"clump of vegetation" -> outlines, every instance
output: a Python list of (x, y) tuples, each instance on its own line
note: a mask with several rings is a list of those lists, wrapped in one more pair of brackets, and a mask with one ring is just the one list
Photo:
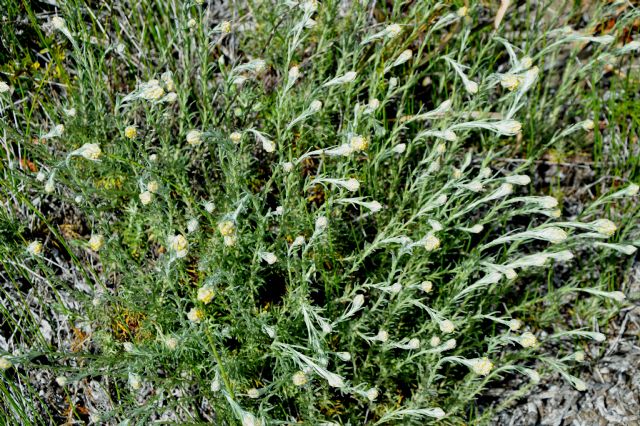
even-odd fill
[[(120, 3), (93, 10), (70, 2), (45, 16), (15, 2), (9, 12), (28, 16), (41, 44), (37, 62), (46, 62), (46, 73), (35, 79), (16, 72), (17, 60), (5, 65), (0, 100), (4, 136), (2, 194), (3, 329), (11, 330), (0, 364), (0, 395), (9, 415), (24, 422), (47, 423), (66, 417), (101, 423), (167, 421), (227, 424), (404, 424), (482, 422), (507, 403), (479, 405), (476, 401), (491, 384), (507, 380), (527, 391), (547, 375), (559, 374), (580, 390), (586, 388), (575, 367), (585, 359), (579, 345), (602, 343), (607, 337), (597, 328), (626, 299), (615, 277), (637, 249), (637, 185), (621, 176), (585, 204), (575, 203), (565, 214), (559, 191), (537, 181), (536, 166), (550, 155), (567, 155), (579, 140), (600, 134), (601, 118), (582, 97), (585, 81), (598, 85), (604, 68), (632, 72), (628, 59), (640, 46), (624, 32), (638, 14), (605, 7), (591, 12), (597, 17), (617, 17), (613, 28), (559, 26), (546, 8), (534, 2), (516, 10), (538, 24), (515, 35), (511, 31), (523, 16), (508, 19), (481, 8), (432, 1), (384, 4), (301, 1), (248, 3), (228, 9), (232, 16), (218, 16), (214, 4), (149, 1), (135, 8)], [(55, 391), (66, 400), (66, 413), (48, 404), (31, 384), (38, 372), (53, 374)], [(572, 320), (566, 306), (590, 315), (588, 328)], [(42, 326), (44, 317), (55, 318), (64, 336)], [(15, 34), (14, 55), (24, 43)]]

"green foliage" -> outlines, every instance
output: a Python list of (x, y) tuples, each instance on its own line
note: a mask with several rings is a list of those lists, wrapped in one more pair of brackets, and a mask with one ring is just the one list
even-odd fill
[[(493, 10), (431, 1), (372, 4), (365, 2), (248, 2), (228, 7), (225, 17), (212, 5), (147, 0), (135, 5), (124, 2), (91, 5), (69, 2), (44, 17), (24, 3), (10, 2), (11, 16), (28, 16), (37, 39), (4, 29), (12, 59), (1, 65), (9, 88), (0, 98), (3, 138), (0, 224), (3, 288), (3, 326), (17, 335), (2, 360), (11, 364), (0, 375), (0, 399), (11, 417), (36, 424), (66, 418), (105, 423), (164, 421), (225, 424), (422, 424), (439, 419), (446, 424), (485, 423), (504, 405), (479, 402), (486, 388), (505, 379), (526, 390), (547, 374), (558, 373), (579, 389), (575, 345), (606, 337), (597, 331), (624, 300), (619, 276), (638, 243), (637, 154), (609, 164), (615, 152), (637, 152), (637, 141), (622, 143), (619, 138), (636, 130), (637, 72), (626, 31), (638, 14), (602, 6), (588, 12), (594, 22), (582, 23), (579, 11), (565, 10), (560, 23), (545, 5), (512, 6), (515, 14), (493, 31)], [(594, 188), (594, 198), (569, 197), (560, 178), (547, 183), (537, 175), (541, 164), (554, 168), (588, 148), (601, 176), (613, 171), (622, 178)], [(30, 386), (17, 388), (18, 378), (44, 372), (58, 378), (54, 391), (69, 398), (65, 406), (49, 408)], [(98, 403), (75, 404), (80, 383), (97, 383), (105, 397)], [(34, 42), (44, 74), (15, 72)], [(48, 316), (67, 324), (64, 338), (43, 335), (41, 323)], [(601, 95), (619, 87), (619, 100)], [(564, 216), (555, 197), (571, 207)], [(615, 26), (605, 29), (599, 24), (615, 18)]]

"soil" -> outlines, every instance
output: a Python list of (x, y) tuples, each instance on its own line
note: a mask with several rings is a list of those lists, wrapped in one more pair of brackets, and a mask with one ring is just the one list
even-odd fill
[[(553, 377), (534, 388), (524, 399), (519, 400), (512, 406), (496, 416), (490, 424), (498, 426), (526, 426), (530, 425), (553, 426), (601, 426), (618, 425), (631, 426), (640, 425), (640, 348), (638, 340), (640, 333), (640, 263), (636, 263), (629, 278), (627, 293), (630, 297), (627, 305), (609, 325), (607, 332), (609, 345), (604, 351), (593, 345), (593, 353), (587, 353), (587, 365), (579, 377), (587, 383), (587, 391), (579, 392), (560, 377)], [(492, 394), (508, 395), (512, 391), (507, 389), (493, 389)]]

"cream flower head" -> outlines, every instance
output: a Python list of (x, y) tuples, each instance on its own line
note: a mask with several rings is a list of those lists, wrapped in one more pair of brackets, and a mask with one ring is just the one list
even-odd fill
[(188, 242), (186, 238), (180, 234), (169, 237), (169, 245), (172, 250), (176, 252), (176, 256), (179, 258), (186, 257), (188, 250)]
[(33, 255), (38, 255), (42, 253), (43, 246), (41, 242), (37, 240), (35, 240), (30, 243), (27, 247), (27, 252)]
[(198, 290), (197, 299), (198, 300), (205, 304), (209, 304), (212, 300), (215, 294), (214, 290), (211, 287), (207, 286), (203, 286)]
[(200, 131), (196, 130), (192, 130), (188, 132), (186, 136), (186, 140), (189, 145), (196, 146), (201, 144), (202, 142), (202, 134)]
[(205, 315), (204, 311), (201, 309), (193, 307), (188, 313), (187, 316), (188, 320), (194, 323), (199, 323), (204, 319)]
[(104, 244), (104, 237), (100, 234), (93, 234), (90, 238), (88, 242), (90, 249), (97, 252), (101, 249)]

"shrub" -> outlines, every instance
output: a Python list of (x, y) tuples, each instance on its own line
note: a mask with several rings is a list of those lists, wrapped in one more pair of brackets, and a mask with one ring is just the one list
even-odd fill
[[(606, 339), (599, 331), (569, 328), (537, 318), (538, 311), (584, 295), (622, 303), (625, 294), (571, 278), (575, 253), (634, 252), (636, 247), (624, 240), (609, 241), (618, 227), (603, 215), (607, 208), (637, 194), (635, 183), (607, 192), (577, 214), (563, 220), (558, 199), (537, 192), (529, 176), (535, 156), (513, 164), (500, 157), (527, 132), (534, 138), (540, 129), (526, 125), (546, 89), (539, 80), (565, 79), (555, 86), (558, 99), (571, 99), (576, 82), (554, 70), (553, 57), (580, 49), (588, 56), (568, 69), (582, 76), (631, 50), (614, 46), (614, 36), (551, 28), (518, 45), (473, 27), (482, 22), (467, 7), (457, 9), (437, 2), (396, 3), (385, 22), (372, 26), (365, 1), (343, 11), (337, 1), (252, 5), (244, 19), (214, 22), (205, 5), (186, 4), (171, 12), (159, 3), (149, 3), (160, 18), (153, 40), (140, 39), (153, 58), (134, 53), (139, 44), (102, 37), (131, 32), (119, 20), (101, 35), (85, 27), (88, 17), (70, 7), (52, 18), (46, 28), (53, 43), (68, 48), (69, 84), (42, 114), (50, 122), (35, 141), (28, 141), (28, 112), (14, 112), (19, 127), (10, 137), (23, 143), (24, 157), (40, 165), (40, 173), (13, 169), (5, 189), (34, 220), (20, 229), (11, 228), (3, 255), (52, 295), (50, 310), (73, 321), (81, 338), (56, 350), (41, 342), (26, 344), (28, 351), (4, 356), (2, 368), (44, 369), (36, 358), (45, 352), (62, 388), (98, 378), (107, 397), (92, 413), (96, 422), (167, 420), (252, 425), (265, 423), (344, 424), (418, 424), (441, 418), (454, 425), (474, 418), (473, 402), (492, 382), (521, 376), (534, 385), (543, 373), (558, 372), (580, 390), (586, 386), (570, 369), (583, 356), (568, 343), (554, 356), (559, 341)], [(550, 135), (538, 147), (551, 146), (593, 131), (597, 117), (561, 120), (556, 114), (542, 130)], [(19, 238), (36, 221), (44, 237)], [(78, 221), (64, 227), (53, 217), (61, 213)], [(541, 269), (557, 270), (560, 279), (545, 281)], [(132, 26), (150, 17), (133, 10)], [(29, 327), (38, 327), (34, 314), (27, 314)], [(126, 74), (144, 78), (134, 85)]]

